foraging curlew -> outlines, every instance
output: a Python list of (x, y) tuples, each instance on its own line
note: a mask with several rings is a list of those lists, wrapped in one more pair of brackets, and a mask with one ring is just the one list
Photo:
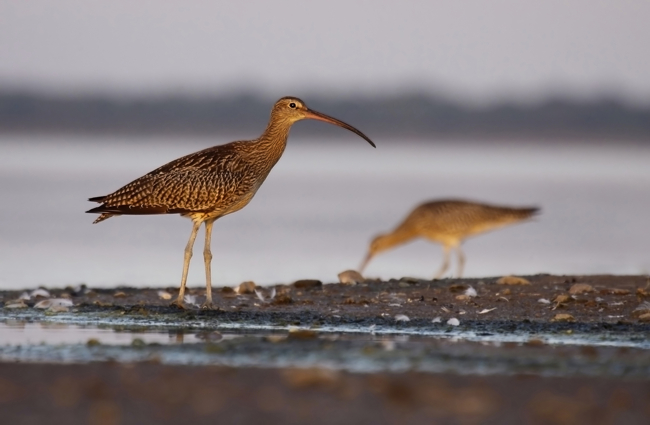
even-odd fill
[(443, 264), (434, 278), (440, 278), (446, 271), (449, 265), (451, 249), (456, 249), (458, 256), (458, 277), (462, 276), (465, 259), (461, 247), (462, 242), (468, 237), (527, 219), (537, 212), (538, 208), (533, 207), (525, 208), (514, 208), (490, 205), (473, 202), (457, 200), (440, 200), (425, 203), (416, 207), (396, 229), (389, 233), (378, 236), (372, 240), (369, 251), (360, 268), (361, 273), (373, 256), (378, 253), (407, 242), (417, 237), (422, 237), (443, 245), (444, 255)]
[(182, 308), (189, 264), (195, 239), (201, 224), (205, 222), (205, 236), (204, 257), (206, 277), (206, 300), (202, 308), (212, 308), (211, 279), (211, 256), (210, 245), (213, 222), (223, 216), (240, 210), (249, 203), (283, 153), (291, 126), (296, 122), (305, 119), (319, 120), (342, 127), (355, 133), (375, 147), (374, 143), (360, 131), (346, 123), (308, 108), (302, 100), (294, 97), (284, 97), (276, 102), (272, 109), (269, 122), (263, 134), (257, 139), (249, 141), (237, 141), (213, 147), (176, 159), (137, 179), (111, 194), (88, 199), (103, 204), (86, 212), (102, 214), (93, 222), (97, 223), (113, 216), (125, 214), (179, 214), (190, 218), (193, 223), (192, 231), (184, 252), (184, 262), (181, 283), (178, 298), (171, 304)]

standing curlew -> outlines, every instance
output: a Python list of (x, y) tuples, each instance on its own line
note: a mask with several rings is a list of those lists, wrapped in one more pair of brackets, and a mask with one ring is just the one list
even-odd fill
[(444, 259), (442, 266), (434, 278), (440, 278), (448, 268), (451, 249), (455, 248), (458, 254), (458, 277), (461, 277), (465, 260), (461, 245), (465, 238), (510, 224), (516, 223), (529, 218), (539, 210), (535, 207), (523, 208), (514, 208), (490, 205), (473, 202), (457, 200), (441, 200), (427, 202), (416, 207), (396, 229), (389, 233), (377, 236), (370, 244), (369, 251), (360, 268), (361, 273), (373, 256), (378, 253), (407, 242), (417, 237), (422, 237), (443, 245)]
[(374, 143), (359, 130), (341, 121), (308, 108), (302, 100), (294, 97), (284, 97), (277, 101), (272, 109), (269, 123), (263, 134), (257, 139), (249, 141), (237, 141), (213, 147), (176, 159), (137, 179), (111, 194), (88, 199), (103, 204), (86, 212), (102, 214), (93, 222), (97, 223), (113, 216), (125, 214), (179, 214), (190, 218), (193, 223), (192, 231), (184, 252), (184, 263), (179, 294), (173, 305), (183, 308), (184, 293), (193, 245), (201, 224), (205, 222), (205, 236), (204, 257), (206, 277), (206, 300), (202, 308), (212, 308), (211, 280), (211, 263), (212, 255), (210, 250), (211, 232), (214, 221), (223, 216), (240, 210), (249, 203), (283, 153), (291, 126), (296, 122), (305, 119), (319, 120), (345, 128), (357, 134), (375, 147)]

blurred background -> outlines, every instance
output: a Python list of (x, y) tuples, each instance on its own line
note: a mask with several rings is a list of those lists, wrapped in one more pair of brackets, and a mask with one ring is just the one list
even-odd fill
[[(392, 229), (416, 205), (425, 200), (453, 197), (514, 206), (540, 205), (543, 214), (531, 222), (506, 228), (466, 241), (466, 276), (491, 276), (507, 274), (634, 274), (650, 272), (650, 65), (648, 59), (650, 3), (641, 1), (548, 0), (544, 1), (331, 1), (319, 3), (287, 0), (234, 2), (216, 1), (0, 1), (0, 288), (87, 284), (97, 286), (178, 285), (190, 222), (177, 216), (117, 217), (93, 227), (87, 197), (105, 195), (172, 159), (212, 145), (259, 137), (266, 124), (273, 101), (288, 94), (300, 97), (311, 107), (356, 126), (376, 142), (377, 150), (347, 131), (318, 122), (300, 122), (293, 128), (285, 154), (249, 206), (216, 222), (213, 238), (213, 283), (219, 287), (253, 279), (257, 284), (287, 283), (303, 277), (335, 281), (337, 272), (358, 266), (373, 235)], [(408, 276), (432, 277), (442, 258), (440, 246), (418, 241), (377, 257), (367, 269), (368, 276), (393, 277)], [(202, 240), (199, 236), (189, 279), (191, 286), (203, 286)]]

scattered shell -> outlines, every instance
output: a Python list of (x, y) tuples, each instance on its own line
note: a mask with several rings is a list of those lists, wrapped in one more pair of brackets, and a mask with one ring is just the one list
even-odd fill
[(271, 288), (270, 292), (268, 297), (266, 299), (261, 289), (260, 289), (255, 288), (254, 291), (259, 300), (263, 302), (267, 303), (274, 299), (276, 295), (276, 290), (275, 288)]
[(569, 294), (575, 295), (578, 294), (589, 293), (594, 291), (594, 289), (591, 285), (584, 283), (577, 283), (573, 285), (572, 285), (570, 289), (569, 290)]
[(122, 291), (117, 291), (119, 292), (116, 292), (112, 295), (116, 298), (126, 298), (127, 296), (127, 294), (126, 293)]
[(433, 319), (432, 318), (432, 323), (441, 323), (442, 319), (441, 317), (437, 317)]
[(67, 312), (70, 310), (69, 307), (55, 304), (56, 305), (52, 305), (45, 311), (54, 313)]
[(346, 285), (355, 285), (363, 283), (365, 280), (362, 275), (358, 272), (354, 270), (347, 270), (338, 274), (339, 282)]
[(186, 303), (194, 306), (198, 306), (197, 297), (196, 295), (186, 294), (188, 295), (185, 295), (183, 300), (185, 304)]
[(23, 292), (18, 298), (18, 300), (30, 300), (31, 297), (29, 293), (27, 292)]
[(443, 306), (442, 305), (441, 310), (448, 313), (449, 312), (451, 311), (447, 308)]
[(636, 317), (637, 316), (641, 316), (645, 314), (650, 314), (650, 302), (646, 301), (642, 303), (636, 308), (632, 311), (632, 315)]
[(453, 326), (457, 326), (461, 323), (460, 322), (457, 318), (450, 318), (446, 323), (449, 325)]
[(20, 300), (14, 301), (7, 304), (5, 304), (4, 308), (13, 309), (26, 308), (28, 307), (21, 298)]
[(500, 277), (502, 278), (498, 279), (496, 283), (502, 285), (528, 285), (532, 284), (526, 279), (519, 277), (508, 275), (509, 276)]
[(68, 299), (57, 298), (55, 299), (49, 299), (43, 300), (35, 304), (33, 308), (42, 309), (48, 309), (52, 310), (58, 307), (69, 307), (73, 305), (72, 301)]
[(234, 290), (237, 294), (251, 294), (255, 293), (256, 285), (253, 281), (245, 281), (238, 285)]
[(46, 290), (41, 288), (40, 288), (33, 290), (30, 295), (32, 296), (30, 297), (41, 297), (46, 298), (50, 297), (50, 293)]
[(469, 297), (476, 297), (477, 295), (477, 291), (471, 286), (470, 286), (464, 291), (464, 295), (468, 296)]
[(548, 301), (550, 300), (543, 298), (539, 298), (537, 302), (543, 304), (550, 304), (551, 302), (552, 301)]
[(477, 313), (480, 314), (485, 314), (490, 312), (496, 309), (496, 307), (494, 308), (488, 309), (484, 309)]
[(161, 290), (157, 292), (158, 297), (165, 300), (170, 300), (172, 297), (172, 295), (165, 291)]
[(395, 320), (399, 322), (406, 322), (410, 321), (409, 317), (403, 314), (398, 314), (395, 316)]
[(644, 322), (650, 322), (650, 313), (646, 313), (644, 314), (643, 314), (638, 317), (639, 321)]
[(553, 319), (550, 321), (557, 322), (563, 322), (561, 321), (568, 322), (573, 322), (576, 320), (575, 319), (572, 315), (564, 313), (560, 313), (555, 315)]
[(463, 294), (455, 296), (455, 299), (461, 301), (465, 301), (471, 299), (471, 297), (467, 295)]

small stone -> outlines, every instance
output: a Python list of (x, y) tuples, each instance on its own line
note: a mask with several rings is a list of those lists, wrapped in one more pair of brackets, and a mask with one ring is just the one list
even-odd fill
[(545, 304), (549, 304), (552, 302), (550, 301), (549, 300), (544, 298), (541, 298), (537, 300), (538, 303)]
[(338, 274), (339, 282), (345, 285), (355, 285), (360, 284), (366, 282), (362, 275), (358, 272), (354, 270), (347, 270)]
[(165, 291), (161, 290), (157, 292), (158, 297), (165, 300), (170, 300), (172, 297), (172, 295)]
[(245, 281), (238, 285), (234, 290), (236, 293), (240, 295), (245, 294), (251, 294), (255, 293), (256, 285), (253, 281)]
[(576, 320), (575, 319), (572, 315), (564, 313), (560, 313), (555, 315), (553, 319), (550, 321), (557, 322), (573, 322)]
[(460, 284), (454, 284), (449, 286), (449, 291), (453, 293), (464, 292), (468, 287), (468, 286)]
[(318, 334), (316, 331), (308, 329), (290, 328), (289, 330), (288, 339), (299, 339), (297, 340), (313, 339), (317, 338)]
[(311, 288), (322, 287), (322, 281), (313, 279), (302, 279), (294, 282), (293, 285), (296, 288), (310, 289)]
[(455, 296), (455, 299), (461, 301), (465, 301), (470, 299), (470, 296), (463, 294)]
[(459, 326), (460, 322), (457, 318), (450, 318), (447, 322), (448, 325), (453, 326)]
[(510, 275), (502, 277), (498, 279), (496, 283), (502, 285), (528, 285), (532, 284), (528, 280), (523, 278)]
[(432, 318), (432, 323), (441, 323), (442, 319), (441, 317), (437, 317), (433, 319)]
[(566, 302), (572, 301), (572, 299), (569, 295), (563, 294), (559, 294), (561, 295), (557, 295), (553, 300), (555, 303), (559, 304), (568, 303)]
[(650, 322), (650, 313), (646, 313), (644, 314), (643, 314), (638, 317), (639, 321), (644, 322)]
[(117, 291), (119, 292), (116, 292), (112, 295), (116, 298), (126, 298), (127, 296), (127, 294), (126, 293), (122, 291)]
[(90, 347), (95, 346), (101, 345), (100, 341), (97, 339), (95, 338), (91, 338), (87, 340), (86, 345)]
[(591, 285), (583, 283), (577, 283), (573, 285), (572, 285), (570, 289), (569, 290), (569, 294), (574, 295), (578, 294), (589, 293), (594, 291), (594, 289)]

